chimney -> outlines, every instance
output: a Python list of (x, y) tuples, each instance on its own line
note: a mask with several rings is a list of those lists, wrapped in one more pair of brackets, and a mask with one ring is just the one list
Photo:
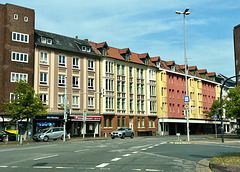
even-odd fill
[(78, 36), (74, 37), (77, 39), (78, 39)]

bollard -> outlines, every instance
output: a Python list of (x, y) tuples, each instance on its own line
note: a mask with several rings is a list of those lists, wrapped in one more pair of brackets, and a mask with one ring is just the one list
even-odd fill
[(4, 143), (7, 144), (8, 144), (8, 136), (7, 134), (4, 140)]

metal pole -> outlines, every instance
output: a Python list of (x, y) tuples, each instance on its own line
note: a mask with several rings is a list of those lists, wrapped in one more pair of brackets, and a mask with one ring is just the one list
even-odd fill
[(66, 98), (67, 92), (67, 78), (65, 75), (65, 87), (64, 102), (64, 132), (63, 137), (64, 135), (63, 142), (67, 141), (66, 140), (65, 138), (66, 136), (66, 119), (67, 121), (66, 116), (66, 104), (67, 96)]
[[(188, 96), (188, 89), (187, 76), (188, 72), (187, 65), (186, 50), (186, 39), (185, 24), (185, 13), (183, 14), (184, 22), (184, 51), (185, 67), (185, 80), (186, 92), (186, 96)], [(189, 130), (189, 119), (188, 108), (186, 108), (187, 124), (187, 141), (190, 141)], [(186, 102), (185, 104), (187, 105), (188, 103)]]
[(216, 119), (215, 120), (215, 127), (216, 139), (217, 137), (217, 130)]
[(162, 123), (163, 127), (163, 132), (162, 134), (164, 137), (165, 133), (165, 129), (164, 122), (164, 118), (163, 114), (164, 112), (163, 107), (164, 109), (163, 96), (162, 99), (162, 121), (163, 125)]

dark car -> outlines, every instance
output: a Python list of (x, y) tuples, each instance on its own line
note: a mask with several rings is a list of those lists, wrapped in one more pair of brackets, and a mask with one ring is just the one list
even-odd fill
[(0, 130), (0, 141), (1, 141), (5, 142), (7, 137), (5, 136), (8, 136), (8, 141), (16, 141), (16, 134), (10, 133), (6, 131)]

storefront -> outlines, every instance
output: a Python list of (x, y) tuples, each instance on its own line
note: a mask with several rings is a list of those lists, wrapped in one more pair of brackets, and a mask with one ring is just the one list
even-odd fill
[(40, 131), (46, 128), (53, 127), (63, 127), (64, 122), (63, 119), (63, 115), (49, 115), (45, 116), (36, 116), (34, 120), (33, 121), (33, 131), (34, 135), (35, 133)]
[(70, 131), (71, 138), (72, 137), (82, 137), (83, 135), (87, 137), (99, 137), (100, 135), (100, 126), (101, 116), (86, 116), (86, 119), (84, 123), (83, 116), (71, 116)]

